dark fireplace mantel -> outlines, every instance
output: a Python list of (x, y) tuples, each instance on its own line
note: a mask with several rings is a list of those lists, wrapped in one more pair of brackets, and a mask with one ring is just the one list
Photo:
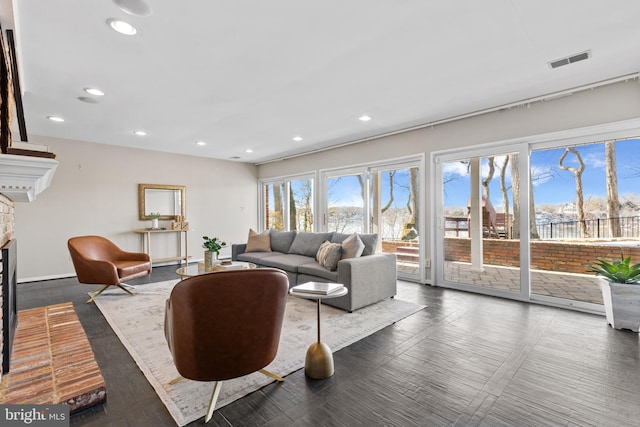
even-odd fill
[(2, 374), (7, 373), (10, 368), (10, 361), (14, 337), (18, 322), (17, 311), (17, 275), (16, 271), (17, 259), (17, 246), (16, 239), (11, 239), (2, 249), (2, 312), (3, 316), (2, 321), (3, 356), (2, 361)]

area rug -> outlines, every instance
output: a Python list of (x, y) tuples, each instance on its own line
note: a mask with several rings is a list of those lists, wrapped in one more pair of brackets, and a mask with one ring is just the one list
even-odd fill
[[(164, 335), (164, 314), (165, 302), (177, 280), (135, 286), (136, 297), (131, 297), (118, 290), (105, 292), (94, 301), (168, 409), (177, 424), (182, 426), (204, 416), (212, 390), (212, 383), (183, 380), (173, 385), (168, 384), (179, 375), (174, 365)], [(321, 315), (322, 339), (334, 352), (355, 342), (426, 307), (395, 299), (388, 299), (381, 302), (350, 313), (329, 306), (323, 305)], [(289, 296), (287, 303), (279, 348), (276, 358), (266, 369), (280, 376), (285, 376), (303, 367), (307, 348), (316, 340), (316, 302)], [(265, 375), (255, 373), (244, 377), (223, 382), (216, 410), (274, 381)]]

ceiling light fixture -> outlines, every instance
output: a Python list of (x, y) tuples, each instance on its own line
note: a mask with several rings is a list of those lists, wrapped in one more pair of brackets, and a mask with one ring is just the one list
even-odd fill
[(298, 142), (303, 140), (304, 139), (300, 136), (296, 136), (292, 138), (293, 140), (294, 141)]
[(196, 144), (200, 146), (205, 146), (206, 144), (206, 142), (202, 141), (197, 141)]
[(144, 131), (140, 130), (135, 130), (137, 131), (133, 131), (133, 135), (134, 134), (138, 136), (145, 136), (148, 134)]
[(88, 87), (83, 89), (86, 92), (92, 95), (99, 96), (104, 96), (105, 94), (104, 92), (96, 88), (92, 88)]
[(365, 122), (369, 121), (373, 118), (371, 116), (367, 115), (360, 115), (362, 116), (358, 117), (359, 120)]
[(250, 149), (246, 149), (245, 152), (248, 153), (253, 153), (253, 150), (249, 148)]
[(47, 116), (47, 120), (48, 119), (55, 122), (62, 122), (66, 121), (61, 117), (57, 116)]
[(133, 35), (137, 34), (138, 30), (132, 25), (124, 21), (111, 18), (107, 22), (112, 29), (122, 34), (127, 35)]

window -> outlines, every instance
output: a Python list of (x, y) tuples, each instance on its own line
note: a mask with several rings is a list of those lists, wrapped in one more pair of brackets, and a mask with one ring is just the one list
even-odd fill
[(314, 228), (314, 180), (312, 175), (307, 175), (260, 181), (261, 193), (261, 229), (271, 229), (285, 231), (293, 230), (311, 232)]

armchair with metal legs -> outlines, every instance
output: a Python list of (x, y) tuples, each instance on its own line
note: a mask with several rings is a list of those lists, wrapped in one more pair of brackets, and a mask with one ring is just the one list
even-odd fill
[(68, 247), (78, 280), (81, 284), (99, 284), (104, 286), (86, 302), (89, 303), (111, 286), (117, 286), (129, 294), (136, 295), (125, 287), (127, 286), (124, 282), (150, 274), (152, 265), (148, 254), (124, 251), (106, 238), (99, 236), (79, 236), (68, 239)]
[(281, 377), (263, 369), (275, 358), (279, 343), (288, 290), (288, 279), (286, 274), (279, 269), (261, 268), (259, 269), (222, 271), (195, 276), (181, 281), (174, 287), (166, 303), (165, 320), (165, 335), (176, 367), (181, 377), (171, 382), (178, 382), (182, 377), (197, 381), (209, 381), (215, 383), (205, 418), (206, 423), (212, 418), (221, 388), (221, 382), (256, 372), (260, 372), (282, 382)]

